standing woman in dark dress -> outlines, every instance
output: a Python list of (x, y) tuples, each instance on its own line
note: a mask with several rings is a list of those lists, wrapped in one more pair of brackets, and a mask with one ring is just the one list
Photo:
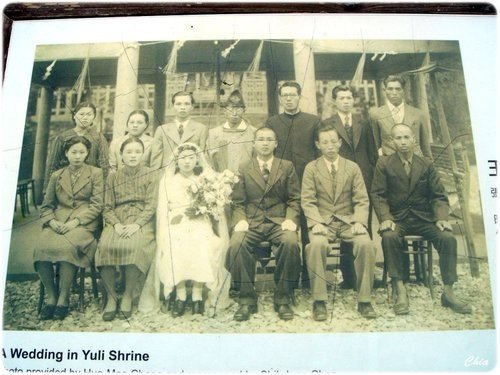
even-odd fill
[(102, 134), (96, 132), (92, 125), (97, 113), (96, 107), (91, 102), (82, 102), (74, 109), (72, 117), (75, 127), (67, 130), (56, 136), (53, 142), (47, 161), (44, 189), (45, 192), (49, 180), (52, 173), (68, 165), (68, 161), (65, 157), (63, 148), (66, 140), (77, 135), (86, 138), (90, 143), (90, 147), (86, 162), (89, 165), (101, 168), (106, 178), (109, 167), (108, 152), (108, 145), (106, 140)]
[[(102, 317), (104, 321), (112, 321), (118, 312), (118, 318), (130, 318), (132, 311), (133, 294), (142, 279), (149, 269), (155, 252), (155, 224), (154, 217), (157, 206), (157, 184), (154, 172), (143, 165), (142, 161), (145, 149), (142, 141), (136, 137), (130, 137), (121, 144), (120, 151), (123, 166), (108, 176), (105, 195), (105, 207), (104, 211), (105, 227), (99, 242), (96, 257), (96, 264), (99, 268), (107, 293), (107, 300)], [(115, 266), (124, 266), (125, 274), (125, 289), (118, 309), (117, 296), (115, 289)]]
[[(34, 265), (45, 288), (47, 300), (40, 316), (42, 320), (56, 319), (63, 320), (69, 312), (69, 301), (71, 285), (78, 267), (88, 267), (94, 256), (96, 245), (94, 234), (98, 226), (98, 221), (103, 205), (103, 174), (101, 169), (87, 165), (85, 161), (91, 148), (90, 142), (85, 138), (78, 135), (65, 140), (62, 150), (69, 165), (51, 174), (41, 209), (42, 231), (35, 248), (34, 255)], [(59, 285), (55, 284), (53, 263), (58, 263), (59, 269)]]

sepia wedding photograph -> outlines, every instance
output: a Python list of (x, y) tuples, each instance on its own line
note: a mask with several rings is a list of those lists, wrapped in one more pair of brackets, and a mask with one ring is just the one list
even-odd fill
[[(18, 103), (21, 139), (16, 160), (17, 187), (4, 206), (12, 207), (7, 246), (3, 293), (3, 332), (16, 335), (89, 333), (138, 335), (153, 334), (156, 341), (175, 334), (210, 335), (266, 336), (294, 341), (295, 334), (318, 334), (321, 340), (343, 334), (351, 340), (374, 339), (374, 334), (471, 334), (495, 330), (493, 262), (485, 210), (485, 197), (496, 202), (497, 188), (483, 185), (485, 161), (478, 157), (478, 126), (495, 126), (475, 123), (470, 103), (470, 80), (464, 68), (467, 54), (458, 38), (381, 37), (377, 33), (354, 37), (317, 32), (311, 39), (300, 32), (276, 33), (247, 32), (222, 38), (214, 30), (203, 36), (203, 22), (180, 17), (174, 28), (197, 29), (153, 38), (127, 31), (126, 38), (73, 39), (32, 44), (24, 102)], [(123, 361), (148, 361), (133, 345), (126, 351), (107, 351)], [(22, 356), (10, 353), (9, 361)]]

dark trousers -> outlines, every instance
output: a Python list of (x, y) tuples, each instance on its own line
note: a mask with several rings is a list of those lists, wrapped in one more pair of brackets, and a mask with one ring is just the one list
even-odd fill
[(254, 251), (254, 247), (262, 241), (269, 241), (273, 246), (273, 251), (276, 258), (276, 267), (274, 273), (274, 280), (276, 285), (274, 296), (274, 302), (278, 304), (286, 304), (290, 303), (293, 290), (297, 284), (301, 268), (301, 260), (297, 232), (283, 231), (280, 225), (270, 222), (266, 222), (248, 230), (247, 232), (234, 232), (231, 238), (229, 248), (226, 259), (226, 267), (231, 274), (233, 282), (240, 292), (239, 303), (244, 304), (253, 305), (257, 303), (257, 295), (254, 288), (256, 261), (257, 261)]
[(396, 222), (396, 227), (394, 231), (390, 230), (382, 232), (382, 246), (389, 276), (400, 280), (404, 280), (403, 253), (403, 237), (406, 235), (419, 235), (431, 241), (439, 254), (439, 262), (442, 280), (444, 284), (451, 285), (457, 281), (457, 274), (456, 270), (457, 264), (457, 242), (451, 231), (441, 231), (436, 227), (435, 223), (427, 222), (413, 215), (411, 215), (401, 221)]

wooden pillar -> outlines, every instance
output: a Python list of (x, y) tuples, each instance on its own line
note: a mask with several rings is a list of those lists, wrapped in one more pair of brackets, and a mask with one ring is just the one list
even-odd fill
[(433, 143), (433, 134), (430, 123), (430, 113), (428, 105), (428, 99), (425, 81), (425, 77), (424, 73), (418, 73), (413, 77), (412, 82), (412, 92), (413, 98), (417, 107), (423, 111), (426, 119), (426, 124), (430, 137), (430, 142)]
[(264, 50), (266, 62), (266, 76), (268, 99), (268, 113), (269, 117), (278, 114), (279, 108), (278, 99), (278, 81), (275, 64), (274, 63), (274, 57), (272, 53), (272, 48), (270, 44), (265, 42), (264, 46)]
[(439, 92), (437, 78), (435, 73), (430, 73), (431, 84), (435, 95), (435, 103), (438, 114), (439, 126), (441, 131), (442, 139), (448, 153), (450, 160), (457, 190), (457, 193), (462, 213), (463, 222), (465, 231), (465, 237), (468, 253), (471, 275), (474, 277), (479, 277), (479, 270), (473, 237), (473, 231), (472, 222), (469, 213), (468, 196), (465, 196), (464, 191), (465, 177), (459, 172), (454, 151), (454, 145), (452, 144), (444, 111)]
[(315, 77), (314, 55), (308, 41), (302, 40), (294, 40), (293, 45), (294, 57), (295, 79), (302, 87), (302, 94), (300, 104), (300, 109), (305, 112), (317, 114), (316, 90)]
[[(165, 75), (159, 68), (155, 73), (155, 88), (154, 111), (154, 118), (149, 120), (152, 124), (153, 128), (153, 133), (157, 126), (161, 125), (165, 123), (166, 97), (166, 80)], [(167, 50), (168, 46), (167, 43), (163, 43), (156, 46), (156, 66), (160, 67), (165, 65), (167, 60)]]
[(130, 43), (125, 46), (123, 53), (118, 57), (117, 70), (117, 75), (115, 97), (115, 105), (113, 129), (113, 138), (124, 135), (126, 127), (126, 123), (129, 113), (137, 108), (137, 89), (138, 75), (139, 53), (139, 47), (138, 43)]
[(35, 182), (35, 199), (38, 204), (43, 200), (43, 189), (46, 166), (47, 153), (49, 138), (51, 113), (53, 93), (53, 89), (48, 86), (42, 86), (40, 92), (37, 108), (37, 118), (36, 139), (35, 143), (32, 176)]
[(376, 90), (377, 94), (377, 99), (378, 101), (379, 102), (375, 103), (375, 107), (379, 107), (385, 104), (386, 100), (385, 92), (384, 92), (383, 88), (384, 88), (383, 84), (383, 80), (378, 79), (376, 80), (375, 81)]

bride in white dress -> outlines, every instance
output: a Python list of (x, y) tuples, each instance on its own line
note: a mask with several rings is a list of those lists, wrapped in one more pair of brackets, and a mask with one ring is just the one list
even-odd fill
[[(227, 226), (223, 212), (219, 213), (219, 220), (212, 223), (208, 215), (195, 215), (191, 207), (193, 198), (188, 191), (192, 186), (196, 187), (201, 173), (205, 175), (215, 173), (208, 164), (202, 150), (196, 144), (185, 143), (178, 146), (175, 152), (175, 161), (166, 170), (159, 184), (156, 240), (157, 244), (156, 261), (152, 267), (149, 275), (141, 297), (140, 310), (147, 311), (158, 306), (159, 302), (160, 284), (163, 285), (163, 293), (166, 302), (175, 286), (176, 301), (171, 306), (173, 317), (184, 315), (187, 297), (186, 281), (192, 281), (193, 314), (201, 314), (207, 309), (207, 315), (213, 316), (216, 309), (225, 308), (229, 303), (228, 293), (230, 277), (224, 266), (224, 261), (228, 244)], [(208, 299), (203, 303), (202, 292), (205, 285), (209, 290)], [(154, 284), (154, 298), (151, 294), (151, 283)]]

